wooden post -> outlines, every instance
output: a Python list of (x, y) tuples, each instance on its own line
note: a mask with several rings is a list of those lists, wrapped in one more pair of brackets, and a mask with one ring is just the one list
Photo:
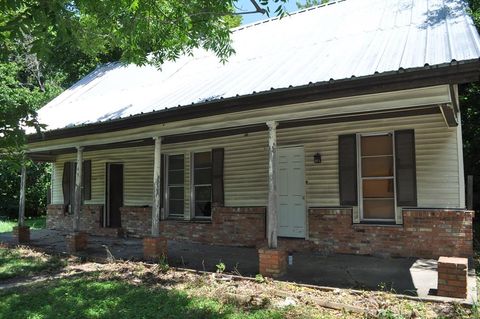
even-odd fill
[(73, 217), (73, 231), (77, 233), (80, 229), (80, 214), (82, 194), (82, 175), (83, 151), (83, 147), (77, 147), (76, 173), (75, 182), (75, 191), (73, 211), (74, 216)]
[(473, 210), (473, 175), (468, 175), (467, 178), (467, 209), (469, 210)]
[(25, 163), (23, 163), (21, 169), (20, 193), (19, 206), (19, 211), (18, 226), (20, 227), (24, 227), (25, 225), (25, 195), (26, 189), (25, 191), (26, 183), (26, 167)]
[(276, 181), (277, 179), (277, 167), (276, 154), (277, 150), (276, 139), (276, 132), (277, 122), (271, 121), (266, 123), (269, 129), (269, 157), (268, 180), (269, 191), (268, 194), (267, 225), (267, 237), (268, 247), (271, 249), (277, 249), (277, 199), (278, 197)]
[(154, 159), (153, 194), (152, 221), (152, 226), (151, 233), (152, 237), (159, 237), (159, 223), (161, 211), (161, 149), (161, 144), (162, 140), (161, 137), (155, 137)]

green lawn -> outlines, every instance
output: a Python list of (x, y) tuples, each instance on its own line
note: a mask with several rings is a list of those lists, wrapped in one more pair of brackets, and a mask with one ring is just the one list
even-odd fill
[[(46, 224), (46, 217), (37, 217), (33, 218), (29, 218), (25, 219), (26, 225), (31, 227), (31, 229), (41, 229), (45, 228)], [(14, 229), (12, 228), (17, 225), (17, 220), (0, 220), (0, 233), (6, 232), (10, 232)]]
[(56, 257), (37, 252), (25, 247), (10, 248), (0, 247), (0, 280), (16, 277), (28, 276), (38, 272), (58, 269), (64, 265), (64, 261)]
[(191, 297), (184, 292), (172, 289), (150, 288), (140, 285), (134, 285), (121, 281), (114, 280), (100, 281), (93, 276), (86, 276), (81, 278), (59, 280), (45, 284), (41, 284), (7, 293), (0, 293), (0, 318), (63, 318), (142, 318), (199, 319), (203, 318), (216, 319), (240, 319), (285, 318), (286, 314), (279, 310), (242, 310), (232, 305), (226, 304), (207, 298)]

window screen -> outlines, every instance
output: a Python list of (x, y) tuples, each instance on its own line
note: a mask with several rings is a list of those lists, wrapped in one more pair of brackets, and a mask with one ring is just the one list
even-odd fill
[(363, 219), (382, 220), (395, 220), (395, 188), (393, 142), (392, 134), (385, 134), (383, 135), (361, 136), (361, 151), (360, 149), (361, 161), (362, 207)]
[(193, 209), (195, 217), (211, 217), (212, 189), (212, 161), (211, 152), (202, 152), (200, 153), (194, 153), (193, 158)]
[(174, 216), (183, 217), (184, 213), (184, 155), (182, 154), (180, 155), (172, 155), (168, 156), (168, 160), (167, 165), (168, 169), (167, 184), (167, 190), (168, 204), (167, 211), (169, 216)]

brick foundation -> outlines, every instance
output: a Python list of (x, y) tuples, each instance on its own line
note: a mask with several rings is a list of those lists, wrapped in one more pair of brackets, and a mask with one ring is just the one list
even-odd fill
[[(314, 251), (326, 254), (333, 253), (409, 257), (437, 258), (443, 256), (471, 257), (473, 253), (473, 239), (472, 226), (473, 212), (461, 210), (425, 209), (404, 209), (403, 214), (403, 225), (376, 225), (352, 224), (352, 208), (309, 208), (308, 213), (308, 240), (279, 238), (279, 247), (291, 251)], [(213, 207), (212, 220), (160, 220), (160, 233), (168, 239), (210, 244), (237, 246), (260, 247), (265, 244), (265, 207)], [(151, 207), (123, 207), (121, 211), (122, 225), (127, 235), (135, 237), (144, 237), (150, 235), (151, 225)], [(84, 205), (82, 209), (80, 229), (91, 234), (119, 236), (119, 230), (99, 227), (104, 205)], [(64, 205), (48, 205), (47, 227), (53, 229), (72, 230), (72, 215), (64, 212)]]
[(143, 240), (143, 248), (144, 258), (148, 260), (157, 260), (162, 257), (167, 258), (167, 239), (164, 237), (145, 237)]
[(465, 299), (467, 296), (467, 282), (468, 262), (467, 258), (440, 257), (438, 261), (438, 290), (437, 295), (442, 296)]
[[(181, 240), (202, 243), (236, 246), (246, 246), (253, 247), (263, 242), (265, 237), (265, 207), (213, 207), (212, 220), (200, 221), (170, 220), (162, 220), (160, 223), (160, 233), (169, 239)], [(122, 224), (129, 236), (133, 236), (142, 237), (150, 234), (151, 224), (151, 207), (122, 207)]]
[(403, 210), (403, 225), (374, 225), (352, 224), (352, 210), (348, 208), (335, 209), (317, 208), (310, 208), (309, 213), (309, 239), (314, 243), (315, 249), (323, 252), (370, 255), (383, 255), (407, 257), (437, 258), (442, 255), (468, 257), (473, 255), (473, 243), (472, 226), (473, 212), (460, 210), (425, 209)]
[(259, 271), (262, 276), (276, 278), (281, 276), (285, 274), (287, 269), (287, 255), (286, 251), (282, 249), (277, 249), (261, 248), (258, 250), (259, 254)]
[(125, 206), (120, 209), (121, 212), (122, 226), (125, 231), (129, 236), (136, 237), (143, 237), (147, 236), (151, 234), (151, 225), (152, 207), (145, 207)]
[(15, 242), (20, 243), (18, 244), (26, 243), (30, 242), (30, 227), (28, 226), (17, 226), (13, 227), (13, 235)]
[(88, 245), (88, 237), (87, 233), (83, 232), (75, 232), (66, 236), (66, 238), (67, 248), (68, 252), (73, 253), (86, 250)]
[[(103, 209), (103, 205), (95, 205), (82, 205), (80, 215), (80, 223), (79, 227), (81, 231), (85, 231), (89, 234), (103, 236), (121, 236), (123, 233), (122, 229), (116, 228), (106, 228), (102, 227)], [(65, 205), (48, 205), (47, 210), (47, 216), (46, 225), (48, 229), (52, 229), (64, 231), (73, 231), (73, 214), (65, 211)]]

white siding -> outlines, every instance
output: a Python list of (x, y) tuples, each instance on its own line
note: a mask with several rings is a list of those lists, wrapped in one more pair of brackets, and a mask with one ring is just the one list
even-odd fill
[[(447, 129), (441, 114), (421, 116), (330, 124), (278, 130), (278, 146), (301, 145), (305, 146), (306, 190), (308, 206), (339, 206), (338, 179), (338, 134), (378, 132), (402, 129), (415, 129), (416, 146), (418, 202), (419, 207), (464, 207), (459, 192), (459, 181), (462, 177), (459, 173), (459, 164), (457, 138), (457, 128)], [(190, 182), (190, 152), (205, 150), (218, 147), (225, 147), (225, 202), (227, 206), (265, 206), (267, 199), (267, 131), (175, 144), (162, 145), (162, 151), (166, 154), (184, 153), (187, 168), (185, 172), (185, 187), (186, 211), (189, 212)], [(87, 203), (104, 203), (105, 162), (124, 162), (125, 190), (124, 205), (151, 205), (152, 199), (153, 146), (119, 149), (90, 152), (84, 152), (85, 159), (92, 159), (92, 200)], [(62, 203), (61, 181), (64, 161), (74, 159), (74, 154), (59, 156), (54, 170), (53, 203)], [(313, 156), (317, 151), (322, 155), (322, 164), (313, 164)]]

